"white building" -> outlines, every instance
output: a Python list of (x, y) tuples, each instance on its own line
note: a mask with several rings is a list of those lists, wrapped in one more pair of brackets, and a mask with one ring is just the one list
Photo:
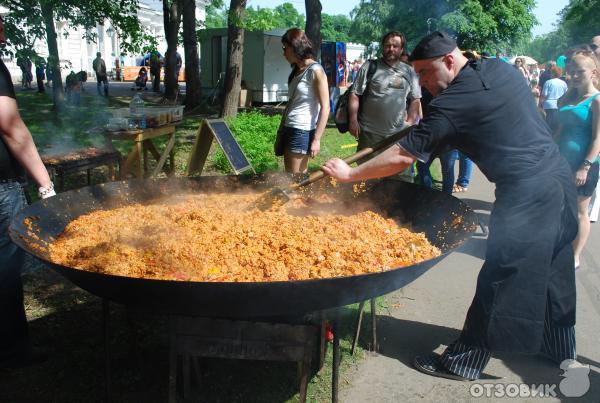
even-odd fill
[(367, 60), (367, 50), (366, 46), (357, 43), (353, 43), (349, 42), (350, 43), (346, 43), (346, 59), (350, 62), (357, 60)]
[[(92, 62), (96, 57), (96, 53), (100, 52), (107, 65), (107, 70), (114, 70), (117, 56), (121, 53), (119, 36), (107, 19), (103, 25), (97, 25), (93, 31), (97, 36), (95, 42), (90, 42), (83, 38), (85, 32), (82, 28), (70, 26), (67, 21), (56, 21), (55, 25), (61, 66), (63, 70), (63, 79), (69, 71), (87, 71), (90, 77), (96, 77), (92, 73)], [(162, 5), (162, 0), (143, 0), (139, 2), (138, 17), (142, 25), (158, 42), (158, 51), (165, 55), (167, 48), (164, 31)], [(9, 69), (15, 82), (21, 82), (21, 70), (16, 64), (16, 60), (4, 59), (5, 64)], [(205, 7), (211, 0), (196, 0), (196, 20), (205, 21)], [(136, 54), (134, 55), (125, 55), (122, 59), (124, 66), (132, 66), (138, 64), (143, 55)], [(43, 57), (48, 57), (48, 48), (45, 40), (37, 41), (34, 48), (37, 54)], [(5, 15), (9, 11), (4, 7), (0, 7), (0, 14)], [(182, 45), (178, 52), (185, 58)]]

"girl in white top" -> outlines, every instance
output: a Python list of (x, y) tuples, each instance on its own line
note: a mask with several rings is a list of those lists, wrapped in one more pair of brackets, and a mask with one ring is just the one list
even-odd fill
[(292, 28), (285, 33), (281, 39), (284, 56), (293, 68), (288, 81), (288, 103), (287, 112), (282, 119), (280, 130), (283, 134), (278, 141), (284, 141), (284, 163), (286, 172), (293, 173), (302, 173), (307, 171), (309, 156), (314, 157), (320, 152), (320, 140), (325, 129), (330, 110), (327, 78), (323, 69), (314, 59), (312, 44), (302, 29)]

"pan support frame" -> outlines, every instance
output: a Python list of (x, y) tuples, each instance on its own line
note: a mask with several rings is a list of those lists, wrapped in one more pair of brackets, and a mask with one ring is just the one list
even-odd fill
[[(192, 368), (198, 374), (198, 358), (206, 357), (282, 361), (294, 361), (298, 362), (299, 394), (299, 402), (305, 402), (313, 357), (318, 350), (318, 370), (323, 367), (327, 345), (325, 338), (326, 326), (325, 313), (319, 311), (319, 325), (311, 324), (295, 324), (276, 322), (255, 322), (180, 316), (171, 316), (169, 322), (169, 364), (168, 399), (169, 403), (174, 403), (178, 401), (177, 385), (182, 385), (182, 399), (190, 398), (191, 376)], [(332, 386), (331, 397), (332, 403), (337, 403), (339, 399), (340, 336), (342, 317), (340, 307), (326, 311), (333, 333)], [(105, 402), (111, 402), (112, 392), (111, 377), (110, 342), (110, 314), (109, 299), (102, 298), (102, 315), (105, 358)], [(243, 333), (250, 336), (248, 340), (244, 340)], [(183, 379), (178, 383), (179, 372)], [(213, 332), (216, 326), (217, 332)]]

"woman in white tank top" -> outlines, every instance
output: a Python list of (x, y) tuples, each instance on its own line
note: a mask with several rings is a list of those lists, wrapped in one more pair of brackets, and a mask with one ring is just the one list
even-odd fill
[(330, 110), (327, 78), (323, 69), (314, 59), (312, 44), (304, 32), (297, 28), (292, 28), (286, 32), (282, 38), (282, 45), (284, 57), (294, 67), (288, 80), (288, 105), (280, 125), (280, 131), (283, 135), (279, 139), (284, 143), (284, 162), (286, 172), (295, 173), (307, 172), (308, 158), (316, 156), (320, 150), (320, 140), (325, 129)]

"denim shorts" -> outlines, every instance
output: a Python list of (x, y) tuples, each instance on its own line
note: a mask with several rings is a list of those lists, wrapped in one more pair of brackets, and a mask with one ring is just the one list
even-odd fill
[(307, 130), (294, 128), (285, 126), (284, 129), (284, 133), (285, 149), (292, 153), (301, 154), (305, 155), (309, 154), (311, 144), (314, 138), (315, 129), (311, 130)]

